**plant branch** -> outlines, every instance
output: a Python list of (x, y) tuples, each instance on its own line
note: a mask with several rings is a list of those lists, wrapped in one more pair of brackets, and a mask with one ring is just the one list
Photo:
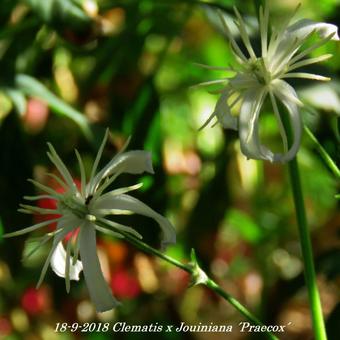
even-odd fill
[[(192, 285), (202, 284), (212, 290), (228, 302), (247, 319), (252, 323), (259, 326), (265, 326), (262, 322), (255, 317), (251, 312), (236, 299), (222, 289), (217, 283), (207, 276), (205, 272), (198, 266), (196, 259), (194, 255), (192, 255), (192, 263), (184, 264), (177, 260), (150, 246), (142, 241), (127, 233), (123, 231), (116, 229), (111, 226), (108, 226), (104, 223), (97, 221), (96, 223), (101, 226), (115, 229), (115, 231), (123, 235), (126, 240), (141, 250), (147, 253), (155, 256), (185, 271), (190, 274), (193, 281)], [(266, 335), (269, 339), (274, 340), (278, 340), (278, 338), (270, 332), (266, 330)]]
[(308, 228), (303, 195), (298, 164), (296, 158), (295, 158), (288, 163), (289, 172), (293, 195), (298, 226), (303, 259), (304, 265), (306, 285), (307, 285), (311, 311), (312, 321), (316, 340), (325, 340), (327, 339), (323, 317), (321, 303), (317, 285), (313, 259), (313, 255), (311, 241)]
[[(302, 188), (298, 163), (296, 156), (290, 161), (288, 163), (288, 167), (291, 186), (295, 208), (297, 223), (300, 239), (300, 243), (304, 267), (304, 273), (308, 294), (312, 323), (314, 331), (315, 340), (327, 340), (327, 338), (323, 316), (321, 303), (317, 283), (313, 255), (312, 246), (309, 232)], [(286, 131), (289, 146), (293, 144), (292, 130), (289, 119), (286, 114), (281, 114), (282, 121)]]

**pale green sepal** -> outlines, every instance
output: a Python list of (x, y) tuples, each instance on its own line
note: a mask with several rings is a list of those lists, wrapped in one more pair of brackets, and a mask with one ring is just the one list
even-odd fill
[(42, 222), (31, 226), (17, 231), (11, 233), (7, 233), (2, 236), (5, 238), (19, 236), (33, 231), (48, 225), (55, 222), (59, 221), (62, 218), (60, 217), (58, 218)]

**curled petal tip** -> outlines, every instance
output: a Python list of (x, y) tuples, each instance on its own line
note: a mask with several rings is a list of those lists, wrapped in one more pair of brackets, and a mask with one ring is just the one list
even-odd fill
[(155, 173), (153, 168), (152, 159), (152, 154), (151, 152), (147, 152), (146, 155), (146, 172), (151, 173), (149, 174), (153, 174)]
[(307, 19), (301, 19), (288, 27), (287, 32), (293, 36), (300, 39), (312, 33), (317, 32), (322, 39), (329, 37), (332, 40), (339, 40), (338, 32), (338, 28), (336, 25), (327, 23), (319, 22), (315, 22), (311, 20)]
[(162, 241), (161, 244), (161, 251), (166, 251), (169, 246), (176, 244), (176, 236), (175, 239), (171, 241)]

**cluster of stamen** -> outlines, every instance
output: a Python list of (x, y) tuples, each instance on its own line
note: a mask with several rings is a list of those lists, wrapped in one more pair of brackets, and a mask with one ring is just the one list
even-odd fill
[(58, 202), (57, 206), (57, 210), (62, 214), (68, 213), (72, 213), (81, 219), (85, 218), (85, 216), (89, 213), (88, 208), (79, 198), (72, 196), (63, 196)]

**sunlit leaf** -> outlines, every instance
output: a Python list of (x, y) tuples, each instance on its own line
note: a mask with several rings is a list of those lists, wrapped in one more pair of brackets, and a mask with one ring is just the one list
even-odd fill
[(70, 118), (72, 120), (80, 127), (84, 134), (88, 139), (92, 139), (92, 135), (87, 118), (81, 113), (59, 98), (48, 89), (40, 82), (36, 79), (28, 75), (22, 74), (18, 74), (15, 79), (17, 87), (27, 95), (41, 99), (47, 102), (51, 109), (60, 115)]
[(11, 100), (17, 112), (22, 115), (25, 113), (26, 109), (26, 105), (27, 105), (25, 96), (24, 95), (21, 91), (15, 89), (9, 88), (8, 88), (3, 91), (8, 95), (8, 96)]
[(260, 227), (250, 216), (239, 210), (234, 209), (228, 212), (227, 219), (228, 224), (239, 232), (240, 236), (245, 240), (252, 243), (256, 243), (262, 238), (263, 232)]

